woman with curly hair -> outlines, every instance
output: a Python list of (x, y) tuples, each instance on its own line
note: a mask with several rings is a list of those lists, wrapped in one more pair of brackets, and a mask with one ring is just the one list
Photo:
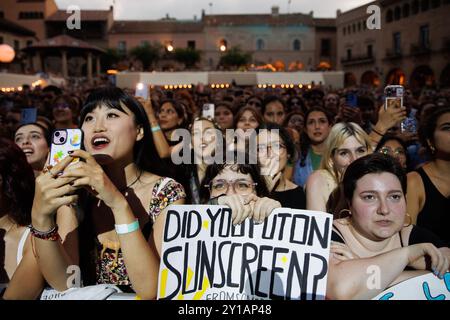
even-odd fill
[[(26, 226), (31, 223), (31, 212), (34, 190), (34, 176), (32, 167), (28, 164), (26, 156), (19, 147), (11, 141), (0, 137), (0, 292), (8, 288), (3, 298), (7, 299), (28, 298), (36, 298), (42, 289), (44, 283), (37, 264), (32, 255), (27, 254), (31, 249), (29, 238), (29, 230)], [(20, 289), (26, 287), (27, 296), (16, 295), (18, 289), (24, 293), (26, 292)]]
[(434, 108), (423, 120), (419, 128), (419, 137), (422, 145), (426, 147), (428, 153), (432, 160), (427, 163), (415, 171), (408, 173), (407, 211), (411, 215), (413, 223), (428, 229), (433, 232), (450, 246), (450, 238), (448, 230), (450, 223), (450, 112), (450, 107)]

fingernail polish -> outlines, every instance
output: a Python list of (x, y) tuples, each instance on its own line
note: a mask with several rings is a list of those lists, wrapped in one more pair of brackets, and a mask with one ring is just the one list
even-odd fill
[(69, 150), (68, 153), (69, 155), (73, 153), (74, 151), (73, 150)]
[(73, 181), (68, 184), (71, 186), (75, 185), (74, 184), (74, 181)]

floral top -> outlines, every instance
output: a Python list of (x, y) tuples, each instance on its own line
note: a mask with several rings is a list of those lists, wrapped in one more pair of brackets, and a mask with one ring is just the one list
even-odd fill
[[(118, 285), (131, 286), (120, 247), (119, 242), (106, 242), (102, 245), (96, 237), (97, 252), (96, 257), (96, 284), (113, 284)], [(156, 218), (167, 206), (176, 201), (185, 198), (186, 196), (183, 186), (174, 180), (169, 178), (161, 178), (155, 185), (152, 191), (152, 198), (149, 209), (149, 215), (154, 223)]]

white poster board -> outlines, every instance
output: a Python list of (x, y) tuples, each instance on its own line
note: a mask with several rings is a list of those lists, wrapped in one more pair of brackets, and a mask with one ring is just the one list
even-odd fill
[(450, 273), (446, 272), (443, 279), (439, 279), (431, 273), (409, 279), (398, 284), (384, 291), (373, 299), (376, 300), (450, 300)]
[(254, 224), (252, 219), (246, 219), (241, 225), (233, 226), (229, 207), (203, 205), (184, 205), (168, 207), (164, 233), (159, 276), (158, 299), (210, 300), (295, 299), (325, 299), (332, 220), (332, 215), (320, 212), (278, 208), (261, 224)]

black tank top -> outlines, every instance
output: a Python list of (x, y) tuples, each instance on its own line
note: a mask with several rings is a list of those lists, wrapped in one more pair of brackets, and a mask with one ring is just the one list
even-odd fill
[(450, 198), (447, 198), (439, 192), (422, 167), (416, 170), (421, 177), (424, 185), (426, 199), (423, 208), (419, 213), (417, 219), (417, 225), (427, 229), (431, 231), (447, 244), (447, 247), (450, 243)]

